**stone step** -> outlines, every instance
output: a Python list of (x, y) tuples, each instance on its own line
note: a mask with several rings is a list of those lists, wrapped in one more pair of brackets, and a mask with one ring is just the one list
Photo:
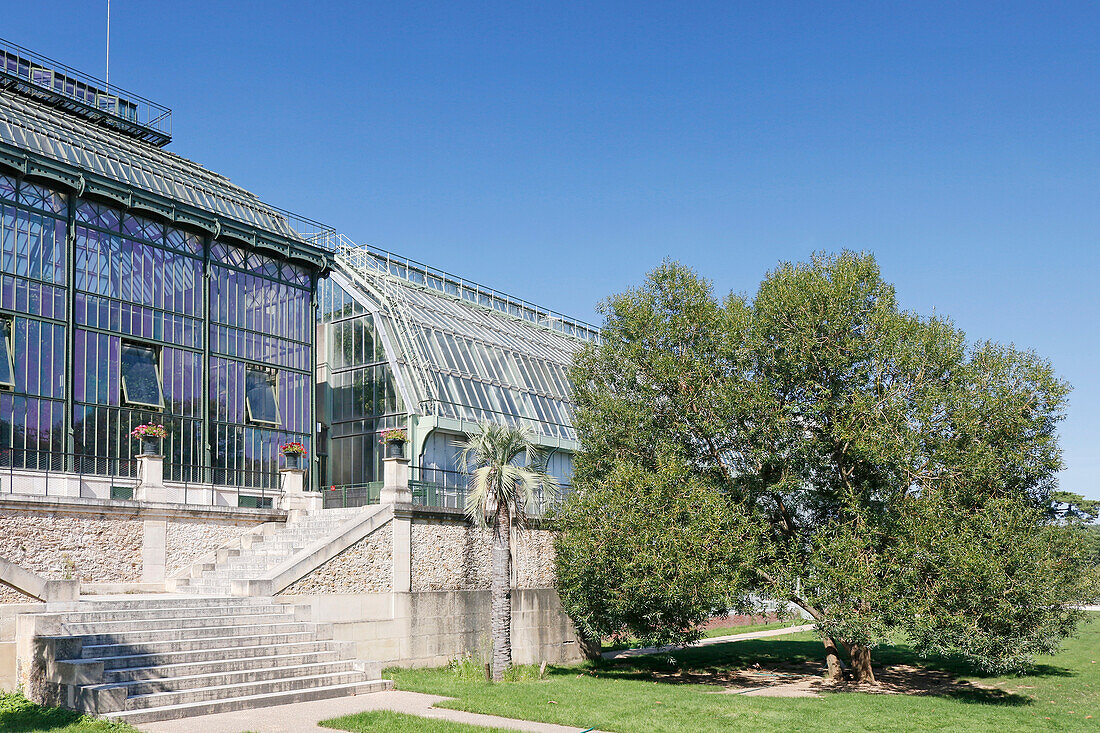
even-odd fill
[(254, 669), (204, 672), (199, 674), (121, 681), (113, 683), (127, 688), (129, 696), (178, 691), (281, 679), (312, 677), (319, 675), (357, 672), (356, 663), (351, 660), (312, 662), (304, 664), (276, 666)]
[(118, 644), (84, 645), (79, 658), (97, 660), (146, 654), (153, 655), (222, 649), (228, 647), (242, 646), (247, 648), (261, 646), (270, 648), (279, 645), (331, 640), (332, 629), (319, 624), (317, 629), (304, 632), (275, 633), (271, 634), (263, 633), (240, 636), (210, 636), (193, 639), (158, 641), (133, 644)]
[(316, 631), (316, 624), (288, 621), (283, 617), (281, 621), (240, 625), (228, 625), (162, 628), (82, 634), (84, 646), (122, 645), (129, 646), (172, 641), (193, 640), (212, 637), (221, 638), (254, 636), (258, 629), (263, 629), (264, 633), (283, 634), (297, 632)]
[(350, 658), (354, 653), (354, 645), (324, 640), (314, 640), (274, 645), (270, 644), (262, 644), (251, 646), (236, 646), (196, 650), (180, 650), (161, 652), (136, 653), (128, 655), (110, 656), (97, 659), (103, 663), (105, 670), (116, 670), (139, 667), (150, 667), (241, 659), (334, 651), (343, 658)]
[(130, 611), (72, 612), (60, 614), (62, 623), (66, 626), (98, 626), (102, 624), (146, 624), (163, 620), (168, 620), (185, 622), (194, 619), (253, 619), (260, 624), (265, 617), (286, 615), (291, 612), (289, 606), (278, 604), (267, 604), (247, 607), (217, 606), (188, 606), (177, 609), (156, 609), (145, 611), (134, 610)]
[(111, 720), (119, 720), (132, 724), (184, 718), (215, 713), (258, 708), (305, 701), (364, 694), (392, 689), (392, 682), (387, 680), (373, 680), (347, 684), (316, 687), (300, 690), (254, 695), (178, 705), (173, 705), (110, 713), (102, 716)]
[(199, 675), (238, 672), (256, 672), (268, 669), (299, 666), (315, 663), (342, 663), (349, 660), (346, 647), (342, 646), (336, 649), (289, 654), (281, 654), (209, 661), (186, 662), (153, 666), (125, 667), (104, 671), (104, 682), (119, 682), (179, 677), (189, 677)]
[(367, 681), (365, 673), (353, 669), (348, 671), (302, 677), (290, 677), (278, 678), (261, 681), (249, 681), (174, 691), (158, 692), (129, 696), (126, 701), (127, 708), (132, 710), (157, 707), (181, 705), (239, 697), (305, 690), (310, 688), (343, 685)]
[(134, 724), (175, 719), (237, 710), (258, 708), (292, 703), (376, 692), (392, 689), (392, 682), (384, 679), (346, 684), (314, 687), (301, 690), (254, 695), (178, 705), (169, 705), (138, 710), (110, 713), (102, 717)]
[(181, 598), (174, 595), (170, 597), (151, 599), (129, 600), (81, 600), (81, 607), (87, 607), (89, 612), (94, 612), (115, 610), (119, 611), (140, 610), (175, 609), (191, 606), (247, 606), (270, 605), (270, 599), (256, 598), (208, 599), (209, 603), (204, 603), (202, 599), (195, 599)]

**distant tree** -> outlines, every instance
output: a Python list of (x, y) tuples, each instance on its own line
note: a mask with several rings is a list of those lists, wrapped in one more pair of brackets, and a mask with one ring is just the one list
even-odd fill
[(926, 652), (957, 653), (990, 670), (1010, 669), (1056, 647), (1079, 617), (1072, 607), (1090, 592), (1081, 544), (1049, 517), (1061, 459), (1056, 432), (1070, 387), (1033, 353), (986, 342), (970, 345), (949, 320), (903, 312), (872, 256), (849, 253), (782, 265), (765, 279), (753, 300), (735, 294), (718, 301), (709, 284), (681, 265), (666, 262), (640, 287), (609, 299), (601, 341), (579, 352), (572, 370), (582, 451), (575, 457), (574, 493), (563, 512), (557, 549), (560, 592), (581, 633), (591, 638), (620, 632), (667, 641), (697, 638), (696, 626), (712, 611), (757, 595), (794, 603), (816, 621), (831, 676), (840, 677), (846, 655), (854, 680), (874, 681), (870, 650), (901, 630)]
[(543, 452), (533, 443), (528, 430), (486, 422), (464, 442), (460, 443), (459, 467), (470, 473), (465, 506), (466, 513), (478, 526), (492, 531), (491, 578), (491, 596), (492, 680), (499, 681), (511, 663), (511, 531), (526, 526), (529, 514), (541, 510), (540, 498), (556, 486), (555, 480), (545, 472)]

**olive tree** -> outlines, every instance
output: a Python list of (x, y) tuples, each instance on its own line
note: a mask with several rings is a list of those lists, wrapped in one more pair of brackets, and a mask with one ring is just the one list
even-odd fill
[(664, 263), (637, 288), (613, 297), (604, 306), (606, 324), (601, 340), (578, 353), (572, 371), (582, 451), (575, 458), (574, 495), (559, 518), (558, 565), (561, 596), (583, 635), (630, 633), (663, 641), (695, 639), (697, 624), (714, 610), (761, 596), (794, 604), (815, 620), (831, 677), (841, 676), (846, 661), (854, 680), (874, 681), (871, 651), (894, 633), (905, 630), (924, 651), (959, 654), (988, 669), (1009, 669), (1053, 648), (1073, 627), (1090, 578), (1076, 543), (1050, 519), (1051, 499), (1062, 460), (1055, 427), (1063, 419), (1069, 387), (1045, 360), (1031, 352), (988, 342), (971, 343), (947, 318), (905, 312), (871, 255), (847, 253), (778, 266), (752, 296), (716, 297), (709, 283), (678, 263)]

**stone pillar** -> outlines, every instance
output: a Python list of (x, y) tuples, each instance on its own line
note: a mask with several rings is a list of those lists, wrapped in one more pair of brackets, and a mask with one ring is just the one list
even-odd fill
[(167, 501), (167, 494), (163, 479), (163, 455), (139, 455), (137, 459), (138, 463), (138, 475), (139, 483), (135, 490), (133, 498), (138, 501), (145, 501), (163, 503)]
[(303, 516), (320, 512), (323, 506), (323, 499), (320, 492), (306, 492), (304, 486), (305, 470), (300, 468), (284, 468), (280, 471), (282, 479), (282, 493), (277, 499), (276, 508), (288, 511), (288, 521), (295, 521)]
[(402, 457), (387, 457), (382, 460), (384, 465), (383, 482), (380, 498), (380, 504), (393, 504), (412, 503), (412, 498), (409, 483), (409, 460)]
[[(151, 583), (159, 583), (164, 581), (166, 576), (166, 546), (167, 524), (166, 520), (145, 520), (143, 524), (142, 571), (142, 582)], [(167, 503), (167, 492), (163, 480), (163, 455), (141, 455), (137, 457), (139, 482), (134, 492), (134, 500), (145, 502)]]
[(384, 465), (383, 484), (380, 499), (381, 504), (390, 504), (394, 506), (394, 516), (392, 524), (392, 587), (394, 593), (407, 593), (411, 591), (411, 510), (412, 497), (409, 485), (409, 460), (403, 457), (387, 457), (382, 460)]

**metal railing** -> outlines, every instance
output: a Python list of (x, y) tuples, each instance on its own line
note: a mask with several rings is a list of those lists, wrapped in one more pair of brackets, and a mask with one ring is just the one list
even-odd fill
[[(45, 496), (72, 496), (111, 499), (132, 499), (138, 482), (138, 459), (31, 449), (0, 449), (0, 494), (21, 494)], [(281, 494), (281, 477), (278, 471), (267, 467), (230, 468), (174, 462), (167, 456), (164, 461), (164, 482), (168, 502), (196, 505), (258, 507), (270, 507), (275, 497)]]
[(332, 485), (322, 490), (323, 508), (345, 508), (379, 504), (383, 482), (372, 482), (356, 484)]
[(171, 109), (141, 96), (109, 84), (102, 80), (9, 41), (0, 39), (0, 83), (24, 94), (45, 101), (121, 132), (161, 147), (172, 141)]

